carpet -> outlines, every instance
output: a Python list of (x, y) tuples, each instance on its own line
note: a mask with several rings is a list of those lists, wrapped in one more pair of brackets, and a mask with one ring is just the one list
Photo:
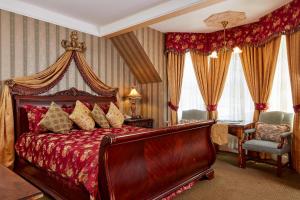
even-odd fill
[(197, 182), (191, 189), (184, 192), (175, 198), (175, 200), (300, 200), (300, 175), (288, 169), (284, 168), (282, 177), (278, 178), (276, 175), (276, 168), (270, 165), (252, 162), (247, 162), (247, 169), (242, 169), (237, 166), (237, 155), (230, 153), (218, 153), (217, 160), (213, 167), (215, 170), (215, 178), (209, 181), (206, 180)]

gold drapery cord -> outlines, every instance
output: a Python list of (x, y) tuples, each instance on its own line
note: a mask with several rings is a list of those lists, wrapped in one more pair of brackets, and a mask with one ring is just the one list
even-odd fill
[(170, 120), (171, 124), (176, 124), (178, 120), (177, 117), (177, 111), (181, 93), (182, 80), (183, 76), (184, 62), (185, 58), (185, 54), (178, 54), (173, 52), (169, 52), (168, 54), (167, 71), (168, 80), (169, 94), (170, 102), (169, 100), (170, 113)]
[(217, 119), (218, 117), (217, 105), (221, 97), (224, 87), (226, 79), (228, 72), (232, 51), (230, 50), (220, 50), (219, 54), (217, 59), (210, 58), (209, 72), (208, 77), (208, 103), (207, 108), (209, 112), (209, 119)]
[(250, 46), (246, 46), (242, 48), (242, 52), (240, 55), (242, 63), (244, 73), (248, 88), (256, 107), (254, 112), (253, 121), (255, 122), (258, 120), (260, 112), (266, 111), (269, 97), (271, 92), (275, 71), (280, 42), (281, 37), (278, 37), (263, 45), (258, 47)]
[(295, 113), (293, 128), (293, 140), (292, 145), (293, 143), (292, 150), (293, 166), (299, 174), (300, 172), (300, 114), (299, 116), (300, 108), (300, 58), (300, 31), (298, 31), (287, 35), (286, 39), (287, 45), (287, 52), (288, 56), (289, 70), (291, 85), (293, 102)]

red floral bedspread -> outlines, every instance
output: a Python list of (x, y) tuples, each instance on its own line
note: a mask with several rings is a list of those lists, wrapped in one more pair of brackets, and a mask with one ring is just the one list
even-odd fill
[(83, 184), (85, 188), (89, 191), (91, 199), (95, 199), (99, 195), (98, 186), (98, 164), (99, 146), (104, 135), (109, 134), (125, 134), (133, 132), (138, 132), (146, 130), (145, 128), (141, 128), (128, 126), (123, 126), (122, 128), (96, 129), (93, 131), (73, 130), (68, 134), (57, 134), (49, 133), (35, 134), (30, 132), (22, 134), (15, 145), (16, 153), (22, 158), (37, 166), (55, 174), (63, 177), (76, 184)]

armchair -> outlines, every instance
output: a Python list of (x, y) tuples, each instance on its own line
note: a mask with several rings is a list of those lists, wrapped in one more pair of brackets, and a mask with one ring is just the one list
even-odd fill
[(184, 110), (182, 113), (182, 119), (185, 120), (208, 120), (208, 112), (206, 111), (204, 111), (193, 109), (189, 110)]
[[(246, 156), (246, 151), (262, 152), (269, 153), (277, 155), (277, 176), (281, 176), (282, 170), (283, 167), (288, 164), (291, 166), (292, 165), (291, 154), (291, 140), (292, 134), (294, 113), (288, 113), (276, 111), (271, 112), (267, 112), (261, 113), (258, 121), (267, 124), (283, 125), (285, 124), (290, 126), (290, 130), (286, 132), (279, 132), (280, 141), (272, 141), (264, 139), (257, 139), (256, 134), (256, 128), (244, 130), (244, 139), (242, 142), (242, 150), (241, 154), (242, 159), (240, 161), (240, 165), (242, 168), (246, 168), (246, 161), (251, 159), (249, 155)], [(288, 162), (284, 166), (282, 163), (282, 155), (288, 154)]]

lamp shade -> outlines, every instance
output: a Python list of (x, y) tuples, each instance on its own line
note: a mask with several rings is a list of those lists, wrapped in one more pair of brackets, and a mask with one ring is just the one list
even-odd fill
[(129, 99), (141, 99), (142, 96), (140, 95), (136, 89), (136, 88), (133, 87), (130, 92), (127, 96)]

